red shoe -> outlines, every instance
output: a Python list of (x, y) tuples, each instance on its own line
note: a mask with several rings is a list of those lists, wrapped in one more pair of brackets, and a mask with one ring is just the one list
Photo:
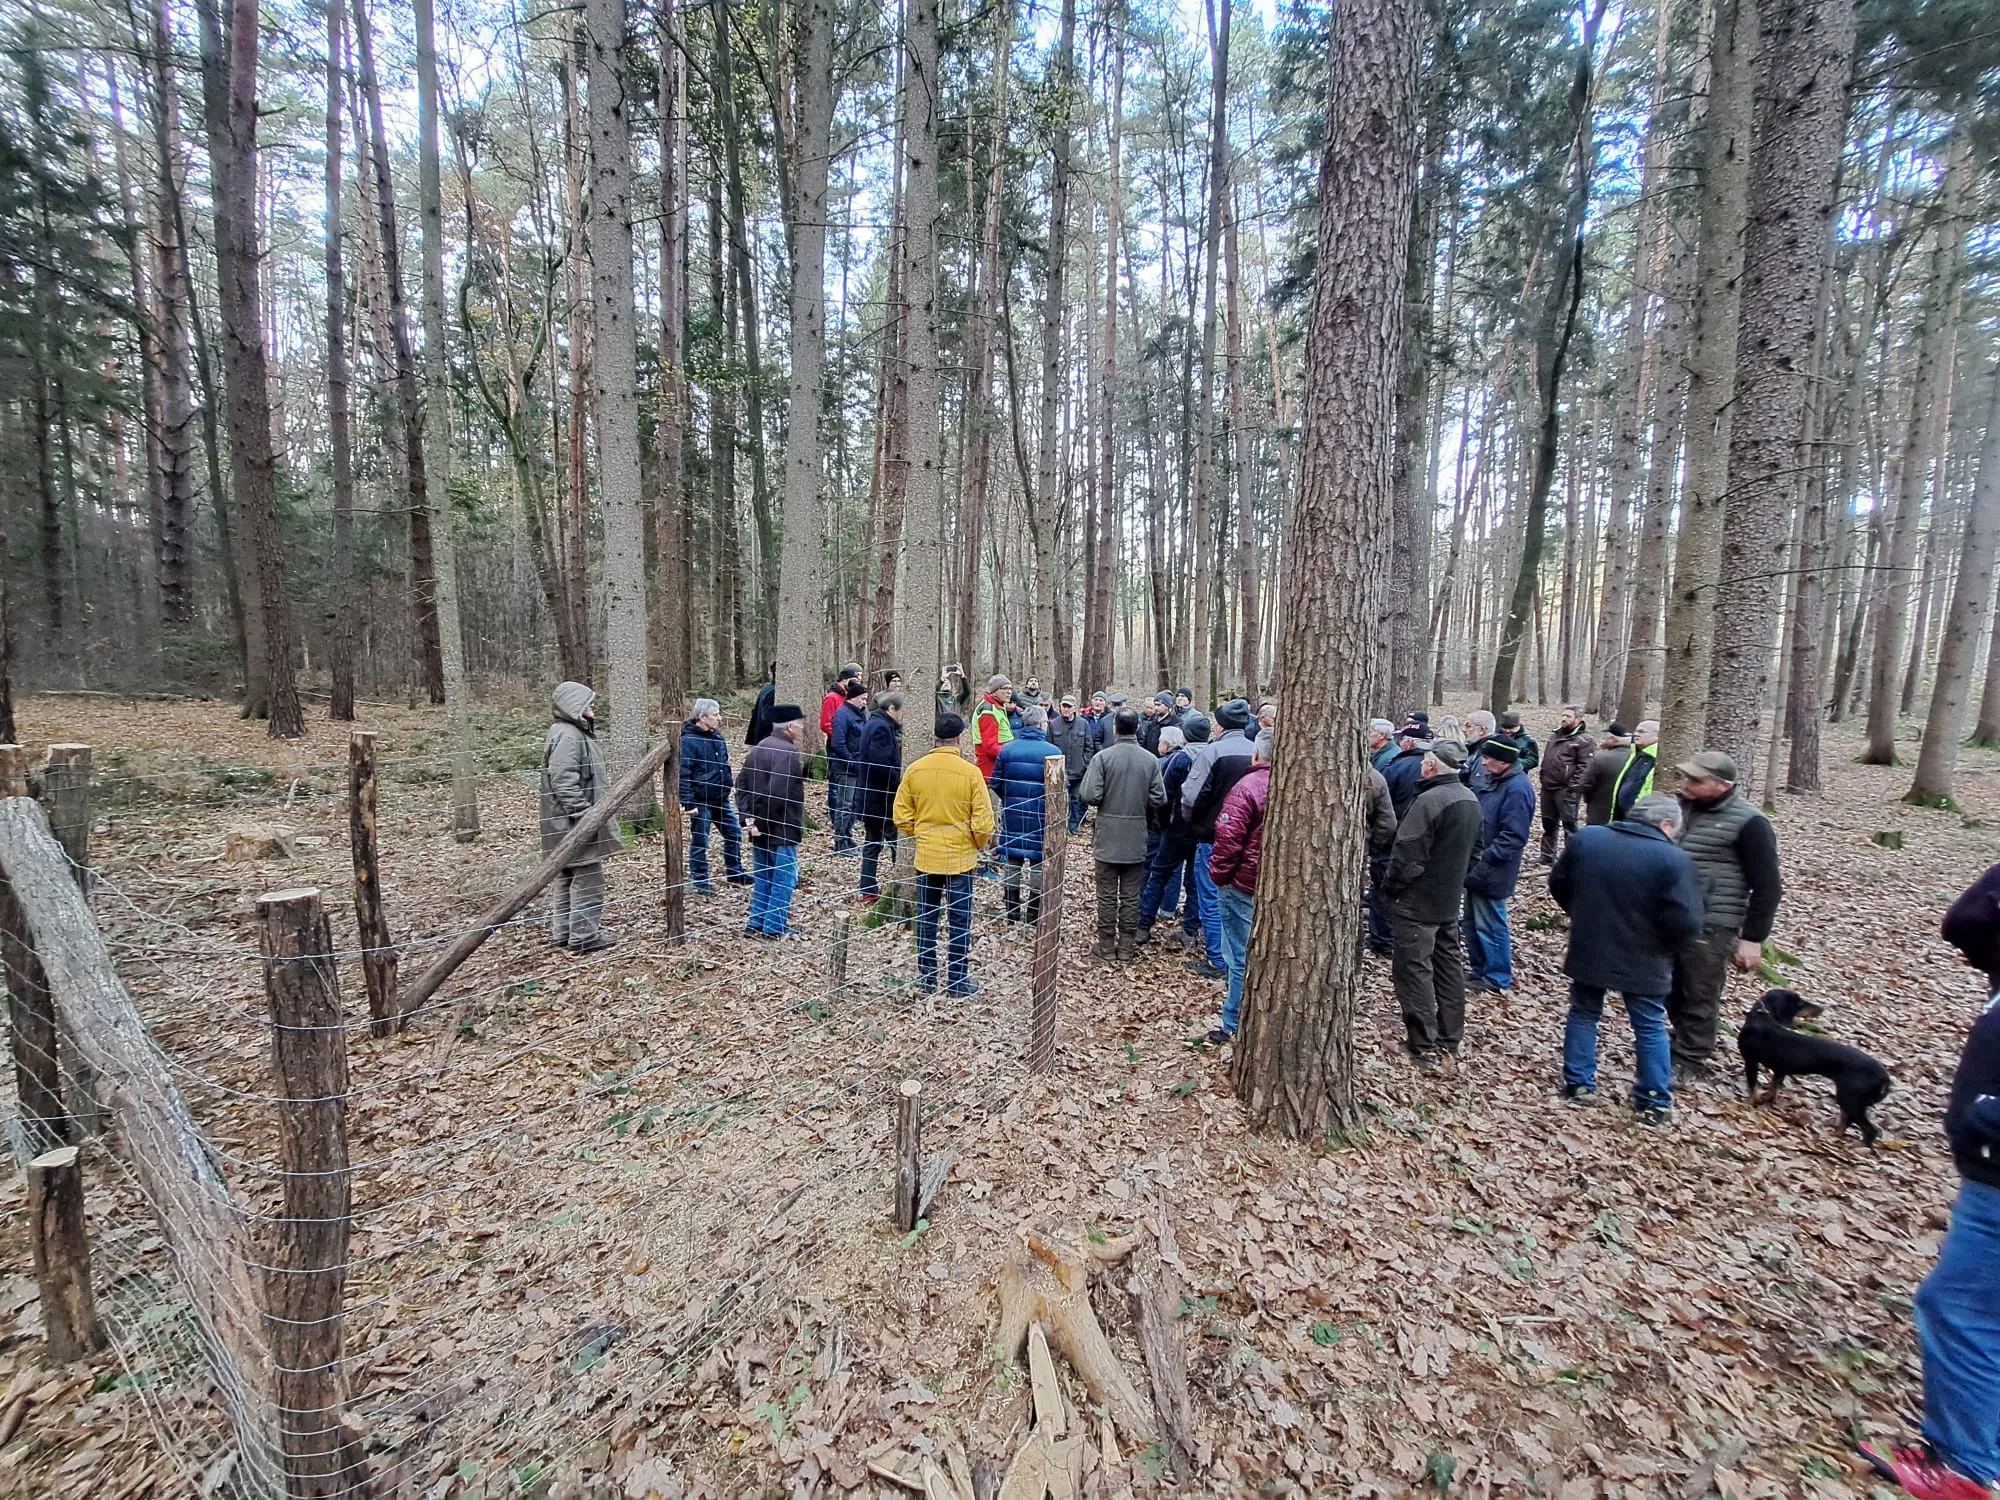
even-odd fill
[(866, 907), (871, 907), (875, 905), (879, 902), (880, 898), (879, 894), (864, 894), (861, 898), (862, 904)]
[(1860, 1444), (1857, 1451), (1883, 1477), (1892, 1480), (1917, 1500), (1993, 1500), (1993, 1490), (1952, 1469), (1927, 1446), (1891, 1449), (1886, 1457), (1869, 1444)]

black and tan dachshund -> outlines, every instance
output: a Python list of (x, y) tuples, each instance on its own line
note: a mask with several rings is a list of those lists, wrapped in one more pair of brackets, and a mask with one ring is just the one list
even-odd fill
[(1755, 1105), (1760, 1068), (1770, 1073), (1770, 1085), (1763, 1103), (1775, 1104), (1779, 1086), (1790, 1076), (1823, 1075), (1833, 1082), (1844, 1134), (1850, 1124), (1858, 1127), (1865, 1145), (1873, 1146), (1879, 1133), (1867, 1111), (1886, 1097), (1892, 1086), (1889, 1072), (1879, 1060), (1855, 1048), (1792, 1029), (1793, 1021), (1818, 1017), (1822, 1009), (1789, 989), (1770, 989), (1752, 1006), (1738, 1034), (1738, 1046), (1744, 1063), (1748, 1094)]

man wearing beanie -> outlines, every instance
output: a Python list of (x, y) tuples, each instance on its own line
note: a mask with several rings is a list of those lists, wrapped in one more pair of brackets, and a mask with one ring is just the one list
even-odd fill
[(772, 732), (748, 754), (736, 777), (736, 803), (752, 845), (752, 892), (745, 936), (779, 939), (786, 935), (790, 907), (797, 880), (797, 849), (804, 831), (804, 758), (798, 746), (804, 731), (804, 711), (795, 704), (774, 704), (771, 711)]
[(1944, 1130), (1962, 1181), (1936, 1265), (1916, 1293), (1913, 1312), (1922, 1358), (1924, 1410), (1921, 1445), (1881, 1452), (1866, 1444), (1860, 1451), (1883, 1475), (1924, 1500), (1990, 1500), (2000, 1476), (2000, 868), (1997, 864), (1960, 895), (1943, 920), (1942, 934), (1983, 977), (1988, 1000), (1969, 1031), (1945, 1110)]
[(1584, 821), (1593, 826), (1602, 826), (1612, 821), (1613, 794), (1617, 779), (1630, 753), (1630, 730), (1623, 724), (1614, 720), (1607, 727), (1583, 774), (1579, 787)]
[(1482, 813), (1483, 847), (1465, 879), (1465, 936), (1468, 991), (1505, 995), (1513, 988), (1512, 945), (1508, 908), (1534, 822), (1535, 796), (1532, 782), (1519, 766), (1519, 752), (1496, 732), (1486, 738), (1480, 750), (1482, 774), (1471, 783)]
[(1092, 759), (1078, 793), (1085, 804), (1099, 809), (1093, 845), (1096, 866), (1097, 936), (1092, 945), (1092, 955), (1130, 960), (1136, 951), (1139, 906), (1146, 855), (1149, 811), (1166, 805), (1166, 796), (1159, 759), (1138, 745), (1139, 713), (1125, 706), (1114, 714), (1114, 742)]
[(1196, 845), (1194, 872), (1205, 946), (1205, 954), (1185, 965), (1188, 971), (1211, 980), (1227, 979), (1222, 942), (1220, 903), (1209, 871), (1217, 814), (1228, 793), (1251, 768), (1254, 747), (1247, 733), (1253, 718), (1252, 706), (1240, 696), (1217, 707), (1214, 720), (1221, 733), (1210, 740), (1206, 755), (1196, 755), (1181, 793), (1181, 805)]
[(973, 871), (996, 829), (985, 777), (958, 753), (965, 722), (948, 711), (934, 721), (936, 747), (905, 769), (893, 806), (896, 828), (914, 840), (918, 887), (916, 932), (920, 986), (928, 993), (938, 989), (936, 942), (940, 911), (945, 913), (947, 929), (946, 995), (968, 997), (979, 988), (968, 973)]

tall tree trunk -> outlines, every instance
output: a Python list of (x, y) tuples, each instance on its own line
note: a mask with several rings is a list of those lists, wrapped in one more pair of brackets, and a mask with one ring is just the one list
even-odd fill
[(1746, 789), (1753, 776), (1790, 551), (1791, 516), (1802, 470), (1809, 375), (1822, 328), (1821, 309), (1855, 37), (1854, 0), (1760, 0), (1761, 42), (1736, 371), (1704, 743), (1735, 758)]
[(1964, 200), (1973, 168), (1969, 133), (1962, 123), (1954, 131), (1948, 150), (1928, 282), (1912, 339), (1917, 361), (1886, 563), (1887, 573), (1876, 614), (1863, 764), (1894, 765), (1899, 681), (1916, 556), (1917, 530), (1938, 447), (1938, 429), (1948, 414), (1942, 411), (1957, 317), (1964, 250)]
[(354, 619), (359, 607), (355, 597), (353, 523), (355, 502), (350, 425), (350, 378), (347, 352), (345, 271), (342, 244), (342, 75), (346, 60), (343, 32), (344, 6), (337, 0), (327, 6), (327, 69), (324, 261), (326, 312), (328, 425), (333, 485), (333, 586), (327, 599), (326, 622), (331, 670), (331, 720), (350, 723), (355, 717)]
[(565, 148), (565, 220), (567, 225), (568, 293), (564, 319), (568, 337), (567, 390), (568, 463), (567, 470), (567, 507), (562, 524), (565, 594), (572, 616), (572, 633), (582, 647), (586, 673), (575, 680), (592, 681), (596, 658), (592, 645), (588, 532), (589, 505), (587, 475), (589, 393), (591, 380), (590, 259), (584, 183), (587, 166), (586, 134), (578, 86), (583, 41), (579, 31), (563, 49), (560, 75), (564, 96)]
[(1978, 473), (1967, 511), (1959, 568), (1954, 587), (1914, 781), (1904, 800), (1927, 806), (1953, 806), (1954, 778), (1972, 672), (1993, 594), (1996, 548), (2000, 548), (2000, 365), (1991, 377), (1993, 390)]
[(215, 235), (227, 389), (226, 414), (237, 503), (257, 583), (270, 737), (294, 739), (305, 732), (291, 659), (292, 632), (278, 519), (260, 283), (260, 252), (256, 242), (258, 0), (232, 0), (226, 35), (214, 0), (200, 0), (199, 10), (215, 204)]
[(1088, 692), (1115, 679), (1114, 642), (1121, 531), (1117, 489), (1118, 273), (1124, 237), (1121, 153), (1123, 128), (1124, 30), (1113, 31), (1111, 54), (1112, 88), (1108, 119), (1108, 161), (1106, 181), (1105, 288), (1098, 444), (1099, 452), (1096, 469), (1098, 530), (1094, 552), (1095, 575), (1090, 592), (1094, 607), (1086, 626), (1086, 648), (1079, 687)]
[[(633, 255), (631, 141), (622, 53), (626, 28), (625, 0), (587, 0), (584, 8), (588, 118), (592, 146), (589, 238), (591, 250), (594, 395), (599, 427), (599, 501), (603, 527), (606, 681), (612, 712), (606, 755), (615, 776), (644, 757), (648, 736), (649, 678), (646, 584), (642, 548), (642, 480), (639, 448)], [(633, 804), (632, 816), (643, 816), (650, 805), (650, 792)]]
[(1213, 396), (1216, 359), (1218, 267), (1229, 179), (1227, 103), (1232, 0), (1211, 0), (1205, 0), (1211, 55), (1211, 110), (1207, 175), (1208, 199), (1203, 221), (1202, 318), (1199, 366), (1192, 411), (1192, 517), (1187, 539), (1193, 551), (1189, 579), (1193, 592), (1188, 660), (1192, 664), (1208, 659), (1206, 702), (1219, 696), (1219, 664), (1210, 652), (1211, 615), (1216, 589), (1216, 546), (1213, 532), (1214, 416)]
[(403, 454), (408, 510), (413, 605), (421, 682), (433, 705), (446, 702), (444, 667), (438, 615), (436, 568), (424, 423), (401, 268), (401, 255), (388, 147), (366, 0), (352, 0), (362, 89), (368, 112), (379, 237), (396, 392), (397, 413), (404, 444)]
[(718, 539), (714, 549), (716, 573), (712, 636), (717, 681), (738, 684), (745, 681), (740, 596), (739, 544), (735, 493), (736, 397), (733, 373), (736, 351), (735, 310), (731, 270), (724, 251), (721, 172), (712, 171), (706, 216), (710, 272), (711, 319), (719, 331), (721, 355), (709, 394), (711, 518)]
[(942, 676), (944, 643), (940, 593), (943, 552), (943, 516), (939, 432), (939, 313), (937, 260), (940, 217), (938, 131), (941, 90), (938, 0), (908, 0), (906, 11), (905, 245), (903, 278), (907, 332), (904, 364), (907, 392), (909, 638), (907, 642), (907, 680), (915, 686), (914, 709), (904, 722), (905, 761), (912, 761), (935, 745), (930, 691)]
[[(777, 600), (778, 697), (804, 705), (814, 703), (821, 681), (823, 511), (820, 426), (825, 345), (825, 262), (830, 136), (835, 100), (832, 66), (833, 9), (831, 0), (800, 0), (792, 12), (796, 50), (795, 101), (788, 172), (792, 269), (790, 291), (790, 360), (785, 471), (783, 561)], [(817, 716), (808, 715), (808, 743), (818, 742)]]
[(1686, 456), (1680, 527), (1667, 612), (1665, 682), (1659, 764), (1669, 768), (1702, 748), (1706, 737), (1706, 716), (1740, 315), (1751, 126), (1751, 91), (1757, 45), (1757, 0), (1715, 0), (1709, 48), (1707, 106), (1702, 128), (1702, 164), (1685, 435)]
[(424, 412), (426, 499), (433, 494), (439, 499), (431, 534), (440, 677), (453, 751), (454, 838), (469, 843), (479, 836), (478, 775), (470, 716), (470, 698), (461, 628), (454, 514), (450, 494), (451, 455), (450, 386), (444, 291), (441, 172), (439, 157), (439, 94), (433, 0), (413, 0), (417, 55), (421, 260), (421, 320), (424, 343), (425, 385)]
[[(1317, 275), (1307, 339), (1301, 470), (1286, 558), (1278, 691), (1320, 691), (1341, 705), (1375, 703), (1380, 687), (1374, 630), (1388, 590), (1381, 539), (1392, 525), (1392, 467), (1406, 256), (1416, 172), (1415, 118), (1421, 12), (1413, 0), (1347, 0), (1333, 16), (1325, 148), (1320, 171)], [(1231, 1080), (1253, 1126), (1316, 1142), (1352, 1126), (1356, 1112), (1354, 1025), (1361, 989), (1359, 933), (1368, 785), (1358, 720), (1326, 733), (1302, 732), (1282, 739), (1270, 792), (1256, 916), (1250, 940), (1241, 1032), (1231, 1065)]]
[[(1240, 619), (1238, 683), (1244, 695), (1257, 695), (1260, 689), (1259, 654), (1260, 638), (1259, 589), (1252, 479), (1252, 439), (1248, 426), (1239, 281), (1238, 218), (1232, 193), (1225, 242), (1225, 273), (1227, 309), (1226, 358), (1237, 516), (1236, 550)], [(1411, 625), (1406, 648), (1421, 654), (1422, 638)], [(1421, 574), (1411, 584), (1421, 598), (1426, 585)], [(1421, 486), (1417, 486), (1416, 510), (1421, 511)], [(1428, 551), (1428, 530), (1424, 530), (1422, 551)]]
[(1078, 89), (1074, 50), (1076, 0), (1062, 0), (1056, 52), (1052, 62), (1051, 143), (1048, 234), (1040, 325), (1041, 353), (1040, 415), (1035, 480), (1027, 496), (1028, 520), (1035, 567), (1036, 672), (1058, 692), (1070, 686), (1058, 677), (1057, 624), (1057, 532), (1060, 503), (1061, 406), (1064, 383), (1065, 276), (1069, 242), (1068, 205), (1073, 144), (1072, 119)]
[(158, 329), (155, 345), (160, 363), (160, 480), (162, 515), (156, 547), (163, 624), (170, 629), (188, 630), (194, 622), (189, 539), (194, 505), (194, 405), (189, 366), (190, 319), (184, 253), (180, 237), (182, 214), (175, 115), (177, 103), (168, 63), (169, 42), (163, 0), (149, 7), (151, 39), (147, 52), (152, 94), (150, 109), (156, 173), (152, 285)]
[(685, 466), (690, 407), (685, 355), (688, 291), (686, 272), (688, 229), (687, 164), (687, 86), (682, 54), (684, 40), (678, 0), (669, 0), (658, 9), (659, 53), (658, 111), (661, 167), (660, 190), (663, 218), (659, 291), (660, 313), (660, 402), (655, 510), (660, 524), (661, 567), (655, 581), (662, 642), (660, 678), (662, 715), (670, 733), (684, 715), (692, 683), (693, 570)]

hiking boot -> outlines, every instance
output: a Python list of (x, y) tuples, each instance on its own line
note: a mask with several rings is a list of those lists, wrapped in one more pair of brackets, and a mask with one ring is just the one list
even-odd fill
[(1673, 1067), (1673, 1084), (1676, 1089), (1705, 1087), (1714, 1083), (1716, 1075), (1705, 1063), (1684, 1063), (1676, 1062)]
[(1951, 1468), (1929, 1445), (1892, 1449), (1886, 1455), (1865, 1442), (1856, 1450), (1882, 1477), (1893, 1480), (1908, 1494), (1920, 1500), (1992, 1500), (1993, 1490)]
[(608, 950), (616, 946), (616, 940), (602, 934), (590, 939), (569, 945), (569, 950), (576, 955), (586, 955)]
[(1117, 958), (1122, 961), (1131, 961), (1136, 955), (1137, 947), (1136, 942), (1132, 937), (1121, 937), (1117, 944)]
[(1594, 1087), (1582, 1085), (1564, 1085), (1560, 1096), (1568, 1103), (1581, 1107), (1594, 1107), (1598, 1102), (1598, 1093)]
[(1228, 976), (1227, 970), (1210, 962), (1204, 957), (1184, 964), (1185, 971), (1207, 980), (1226, 980)]
[(1226, 1030), (1218, 1026), (1206, 1033), (1205, 1040), (1209, 1045), (1218, 1047), (1233, 1043), (1235, 1035), (1233, 1031)]
[(1432, 1050), (1423, 1050), (1414, 1053), (1412, 1057), (1413, 1066), (1418, 1073), (1430, 1076), (1440, 1072), (1443, 1062), (1442, 1053)]
[(1648, 1127), (1657, 1129), (1669, 1127), (1672, 1121), (1672, 1112), (1668, 1109), (1642, 1105), (1635, 1105), (1632, 1110), (1632, 1116), (1635, 1123)]
[(978, 993), (980, 989), (978, 981), (969, 978), (961, 983), (949, 986), (945, 992), (949, 998), (968, 998)]

